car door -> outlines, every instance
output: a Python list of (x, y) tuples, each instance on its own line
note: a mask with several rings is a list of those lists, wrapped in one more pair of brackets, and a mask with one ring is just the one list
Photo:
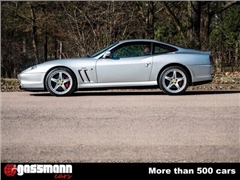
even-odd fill
[(147, 46), (151, 48), (151, 44), (147, 42), (134, 42), (122, 44), (112, 50), (111, 51), (111, 56), (108, 58), (103, 58), (98, 60), (96, 65), (97, 73), (97, 78), (99, 83), (105, 83), (112, 82), (110, 83), (119, 82), (138, 82), (149, 81), (150, 76), (152, 68), (152, 59), (151, 52), (145, 53), (144, 51)]

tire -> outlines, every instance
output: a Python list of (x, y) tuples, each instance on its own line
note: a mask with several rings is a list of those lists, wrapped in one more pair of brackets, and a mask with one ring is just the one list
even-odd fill
[(164, 69), (159, 78), (159, 84), (160, 88), (165, 94), (172, 95), (179, 95), (184, 93), (188, 87), (190, 82), (188, 73), (185, 70), (185, 69), (179, 66), (171, 66), (165, 69)]
[(76, 88), (76, 80), (74, 75), (69, 69), (65, 68), (55, 68), (48, 73), (46, 78), (45, 80), (45, 84), (46, 88), (52, 95), (57, 96), (68, 96), (73, 94)]

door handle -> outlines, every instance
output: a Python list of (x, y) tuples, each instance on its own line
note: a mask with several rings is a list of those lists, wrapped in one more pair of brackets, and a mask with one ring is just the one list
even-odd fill
[(145, 66), (148, 67), (149, 67), (151, 63), (146, 63)]

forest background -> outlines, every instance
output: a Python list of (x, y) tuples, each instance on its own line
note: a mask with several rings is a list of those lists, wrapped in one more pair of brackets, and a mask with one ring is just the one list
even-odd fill
[(146, 38), (154, 39), (189, 48), (207, 51), (211, 51), (214, 61), (215, 73), (232, 73), (240, 71), (240, 1), (1, 1), (1, 78), (16, 78), (18, 73), (30, 66), (35, 64), (54, 59), (60, 59), (72, 57), (81, 57), (89, 55), (114, 42), (123, 39)]

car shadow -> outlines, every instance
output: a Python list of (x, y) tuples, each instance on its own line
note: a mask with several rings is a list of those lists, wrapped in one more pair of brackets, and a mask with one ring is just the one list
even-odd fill
[[(74, 95), (68, 96), (64, 96), (67, 97), (86, 96), (139, 96), (158, 95), (164, 95), (168, 96), (166, 94), (159, 90), (160, 91), (127, 91), (121, 90), (123, 91), (78, 91), (73, 94)], [(223, 94), (231, 94), (240, 93), (240, 91), (238, 90), (214, 90), (210, 91), (190, 90), (191, 91), (186, 91), (185, 93), (181, 95), (176, 95), (179, 96), (183, 96), (200, 95), (204, 95)], [(34, 96), (52, 96), (50, 93), (46, 92), (39, 92), (37, 93), (32, 93), (29, 95)]]

